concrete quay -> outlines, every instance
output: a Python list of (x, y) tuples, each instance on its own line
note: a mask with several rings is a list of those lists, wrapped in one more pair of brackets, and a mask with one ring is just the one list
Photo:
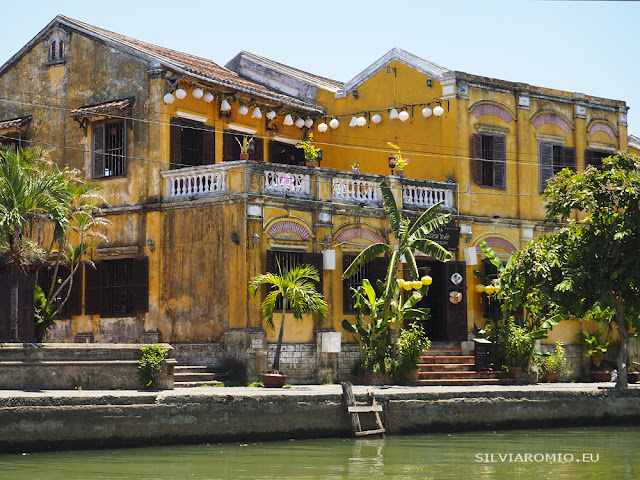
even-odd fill
[[(104, 448), (209, 442), (274, 440), (278, 439), (352, 436), (351, 425), (342, 400), (341, 385), (300, 385), (281, 389), (238, 387), (191, 388), (149, 392), (143, 391), (99, 390), (0, 391), (0, 453), (71, 449)], [(377, 402), (383, 406), (382, 419), (388, 434), (421, 433), (528, 427), (541, 428), (569, 425), (640, 424), (640, 387), (632, 386), (627, 390), (615, 390), (611, 384), (544, 384), (521, 386), (438, 387), (434, 386), (399, 386), (379, 387), (353, 386), (357, 401), (365, 402), (368, 390), (374, 391)]]

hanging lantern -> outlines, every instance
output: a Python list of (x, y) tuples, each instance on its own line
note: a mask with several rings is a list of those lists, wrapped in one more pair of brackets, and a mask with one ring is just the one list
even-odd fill
[(205, 92), (207, 93), (204, 93), (203, 99), (206, 103), (210, 103), (213, 101), (214, 97), (210, 92)]
[(376, 114), (372, 116), (371, 120), (374, 124), (378, 124), (381, 122), (382, 118), (379, 114)]
[(427, 107), (424, 107), (426, 108), (422, 109), (422, 114), (425, 118), (429, 118), (431, 116), (433, 112), (431, 108)]
[(409, 291), (412, 289), (412, 282), (410, 281), (406, 281), (403, 285), (404, 290)]
[(366, 118), (363, 116), (361, 116), (357, 118), (356, 123), (357, 126), (362, 127), (366, 124)]
[(393, 108), (390, 113), (389, 118), (391, 120), (398, 119), (399, 117), (398, 112), (396, 108)]
[(276, 116), (277, 115), (275, 111), (271, 110), (272, 111), (267, 112), (266, 116), (268, 120), (273, 120)]
[(294, 124), (294, 122), (291, 115), (289, 114), (287, 114), (283, 122), (284, 124), (289, 126)]
[(198, 100), (203, 97), (204, 92), (203, 91), (202, 89), (198, 88), (197, 88), (192, 91), (192, 93), (193, 97)]
[(420, 280), (416, 280), (411, 282), (412, 284), (413, 289), (418, 290), (423, 286), (422, 282)]
[(495, 285), (493, 287), (494, 289), (494, 293), (498, 293), (499, 292), (501, 288), (500, 285)]
[(495, 292), (494, 286), (492, 285), (487, 285), (484, 290), (486, 294), (491, 295)]
[(476, 292), (480, 293), (484, 293), (485, 291), (485, 285), (481, 284), (477, 284), (475, 287)]
[(421, 278), (421, 282), (422, 284), (427, 286), (432, 284), (432, 279), (430, 276), (426, 275)]
[(437, 117), (441, 116), (444, 112), (444, 110), (442, 106), (436, 106), (433, 110), (433, 114)]
[(172, 93), (168, 93), (164, 95), (163, 99), (166, 104), (170, 104), (174, 102), (175, 99)]
[(184, 99), (186, 96), (186, 91), (182, 89), (177, 89), (175, 92), (175, 96), (180, 100)]
[(400, 278), (401, 279), (397, 279), (397, 281), (399, 288), (403, 288), (405, 283), (405, 280)]
[(231, 109), (229, 102), (225, 99), (221, 101), (220, 111), (224, 112), (232, 110)]
[(296, 127), (301, 128), (305, 125), (305, 123), (304, 119), (300, 118), (297, 118), (295, 122)]
[(409, 113), (405, 111), (403, 111), (399, 113), (398, 117), (402, 123), (408, 120), (409, 118)]
[(304, 121), (304, 125), (306, 128), (310, 128), (312, 127), (314, 123), (313, 119), (309, 118), (308, 118)]
[(248, 108), (244, 105), (241, 105), (238, 109), (238, 114), (242, 115), (240, 116), (245, 116), (248, 112)]
[(254, 118), (261, 119), (262, 117), (262, 113), (259, 107), (256, 106), (254, 109), (251, 117)]
[(328, 126), (327, 124), (323, 122), (318, 125), (317, 128), (320, 133), (324, 133), (328, 130)]
[(357, 126), (357, 118), (354, 116), (353, 116), (349, 124), (350, 127), (354, 127)]
[(338, 120), (335, 118), (334, 118), (329, 122), (329, 126), (333, 129), (337, 129), (338, 128), (340, 124)]

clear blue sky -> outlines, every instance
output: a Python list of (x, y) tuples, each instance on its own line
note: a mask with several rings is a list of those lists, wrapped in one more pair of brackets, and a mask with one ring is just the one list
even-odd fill
[(243, 49), (316, 74), (346, 82), (395, 45), (451, 69), (490, 77), (626, 101), (629, 107), (629, 133), (640, 135), (640, 2), (583, 1), (476, 1), (390, 0), (348, 1), (252, 0), (183, 2), (177, 1), (54, 1), (33, 0), (18, 2), (3, 2), (0, 63), (4, 63), (59, 13), (110, 30), (145, 41), (208, 58), (223, 65)]

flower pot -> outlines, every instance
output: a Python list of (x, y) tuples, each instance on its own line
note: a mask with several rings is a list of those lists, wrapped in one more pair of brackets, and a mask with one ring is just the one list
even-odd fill
[(240, 153), (240, 160), (249, 160), (249, 153)]
[(308, 167), (316, 167), (317, 165), (317, 161), (315, 160), (305, 160), (305, 165)]
[(420, 370), (421, 369), (417, 368), (413, 370), (412, 370), (407, 374), (406, 379), (409, 382), (417, 382)]
[(287, 375), (282, 374), (268, 373), (261, 373), (261, 379), (264, 387), (269, 388), (280, 388), (284, 386), (287, 379)]
[(542, 378), (542, 382), (554, 383), (558, 382), (559, 376), (559, 374), (555, 373), (546, 373)]
[(397, 176), (402, 177), (404, 176), (404, 170), (398, 170), (396, 171), (397, 175)]
[(640, 373), (636, 371), (637, 372), (627, 372), (627, 377), (628, 383), (635, 383), (638, 381), (640, 374)]
[(593, 371), (589, 374), (591, 375), (591, 379), (596, 382), (607, 382), (611, 381), (611, 372), (605, 371)]
[(352, 168), (352, 172), (355, 173), (359, 173), (360, 171), (360, 169), (358, 168)]
[(521, 367), (509, 366), (508, 369), (509, 378), (514, 379), (520, 379), (522, 376), (522, 371)]

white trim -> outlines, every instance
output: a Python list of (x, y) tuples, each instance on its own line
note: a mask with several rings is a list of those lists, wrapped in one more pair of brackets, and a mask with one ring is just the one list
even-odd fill
[(481, 124), (477, 124), (477, 129), (478, 133), (482, 134), (502, 136), (507, 136), (509, 132), (509, 128), (505, 128)]
[(210, 120), (209, 118), (204, 116), (189, 112), (182, 111), (177, 109), (176, 113), (178, 117), (187, 119), (198, 122), (205, 123)]
[(299, 140), (292, 139), (285, 137), (277, 136), (275, 136), (271, 139), (282, 143), (293, 145), (299, 143)]
[(566, 142), (566, 137), (557, 136), (553, 135), (541, 134), (536, 133), (535, 135), (539, 142), (543, 142), (550, 143), (557, 145), (564, 145)]
[(257, 130), (234, 124), (229, 124), (229, 130), (235, 131), (246, 134), (253, 135), (257, 133)]
[(603, 152), (610, 153), (614, 153), (616, 152), (616, 148), (614, 145), (588, 141), (587, 144), (589, 148), (590, 149)]

